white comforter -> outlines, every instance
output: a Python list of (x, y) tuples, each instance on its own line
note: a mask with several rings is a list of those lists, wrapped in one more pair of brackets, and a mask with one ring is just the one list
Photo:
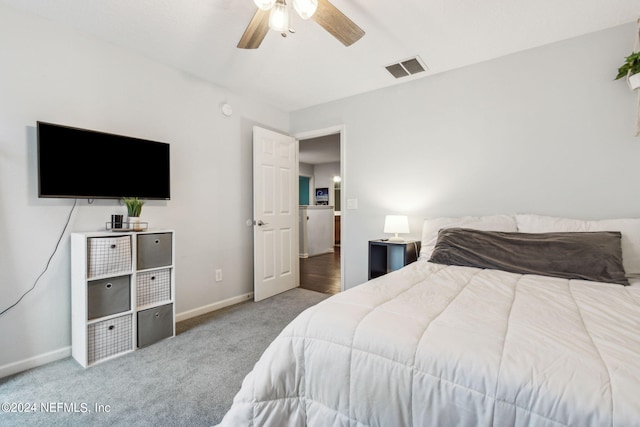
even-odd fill
[(640, 288), (461, 267), (442, 266), (420, 260), (403, 269), (337, 295), (301, 313), (268, 348), (244, 382), (221, 426), (387, 426), (640, 426)]

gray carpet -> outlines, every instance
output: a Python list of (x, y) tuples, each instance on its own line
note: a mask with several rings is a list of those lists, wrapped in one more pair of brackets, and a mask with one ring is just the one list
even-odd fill
[[(249, 372), (267, 346), (290, 321), (306, 308), (324, 299), (327, 295), (298, 288), (258, 303), (247, 302), (179, 323), (176, 337), (84, 370), (71, 357), (0, 380), (0, 403), (35, 404), (35, 412), (23, 413), (8, 413), (0, 410), (0, 426), (136, 426), (140, 425), (171, 426), (211, 426), (217, 424), (228, 410), (244, 376)], [(43, 412), (42, 404), (58, 411)], [(99, 407), (109, 411), (96, 412)]]

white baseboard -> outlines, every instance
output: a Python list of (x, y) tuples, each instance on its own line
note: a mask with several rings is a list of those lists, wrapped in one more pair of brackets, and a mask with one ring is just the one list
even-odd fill
[[(22, 360), (5, 365), (0, 366), (0, 378), (15, 374), (71, 356), (71, 346), (63, 348)], [(243, 302), (253, 298), (254, 293), (248, 293), (242, 295), (177, 314), (175, 321), (177, 322), (185, 320)]]
[(253, 298), (254, 294), (252, 293), (249, 293), (228, 299), (204, 306), (184, 312), (176, 314), (176, 318), (175, 321), (178, 322), (182, 321), (205, 314), (227, 307), (233, 305), (246, 301)]
[(0, 378), (15, 374), (30, 369), (71, 356), (71, 346), (63, 348), (39, 355), (30, 358), (15, 362), (6, 365), (0, 366)]

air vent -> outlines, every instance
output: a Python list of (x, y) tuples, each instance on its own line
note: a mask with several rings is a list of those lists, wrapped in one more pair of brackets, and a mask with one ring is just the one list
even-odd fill
[(396, 79), (419, 73), (426, 71), (427, 68), (419, 57), (414, 57), (399, 62), (394, 64), (389, 65), (385, 67), (389, 73), (393, 75)]

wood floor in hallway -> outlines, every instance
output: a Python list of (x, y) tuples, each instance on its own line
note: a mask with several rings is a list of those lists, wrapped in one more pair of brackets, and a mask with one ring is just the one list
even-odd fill
[(331, 253), (300, 259), (300, 287), (306, 289), (327, 294), (335, 294), (340, 292), (341, 286), (340, 253), (340, 247), (336, 245), (334, 253)]

